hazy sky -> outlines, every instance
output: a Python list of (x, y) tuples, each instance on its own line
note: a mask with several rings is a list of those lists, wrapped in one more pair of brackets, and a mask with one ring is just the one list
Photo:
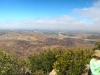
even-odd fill
[(20, 28), (35, 29), (33, 28), (42, 29), (56, 29), (73, 30), (84, 30), (89, 31), (87, 30), (96, 31), (100, 31), (100, 0), (0, 0), (0, 29), (5, 28), (11, 29)]

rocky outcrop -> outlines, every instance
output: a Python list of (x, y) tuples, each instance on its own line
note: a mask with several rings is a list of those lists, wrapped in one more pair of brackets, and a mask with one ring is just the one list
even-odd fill
[(51, 75), (58, 75), (56, 73), (56, 69), (54, 69), (48, 74)]

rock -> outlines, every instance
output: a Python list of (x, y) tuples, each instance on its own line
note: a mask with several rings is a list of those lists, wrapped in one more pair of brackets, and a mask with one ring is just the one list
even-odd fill
[(58, 75), (56, 73), (56, 69), (54, 69), (48, 74), (51, 75)]

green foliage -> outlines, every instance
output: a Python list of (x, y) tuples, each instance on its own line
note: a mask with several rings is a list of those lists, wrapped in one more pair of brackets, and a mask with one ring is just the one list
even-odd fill
[(99, 49), (100, 51), (100, 41), (99, 41), (95, 43), (95, 48), (94, 46), (93, 50)]
[(55, 55), (54, 51), (49, 50), (47, 51), (45, 50), (44, 52), (39, 54), (39, 55), (30, 56), (29, 59), (30, 63), (30, 67), (32, 71), (32, 72), (36, 72), (37, 70), (41, 70), (41, 68), (44, 72), (45, 73), (49, 74), (48, 73), (53, 69), (53, 63), (54, 63), (56, 59), (55, 60)]
[[(84, 49), (70, 49), (56, 48), (50, 49), (50, 48), (46, 50), (45, 51), (40, 53), (41, 54), (36, 54), (32, 56), (29, 56), (28, 60), (26, 62), (25, 60), (18, 57), (12, 56), (3, 50), (0, 50), (0, 75), (25, 75), (25, 68), (30, 68), (30, 69), (32, 73), (32, 75), (48, 75), (53, 69), (57, 70), (57, 75), (81, 75), (81, 73), (83, 73), (85, 65), (86, 65), (87, 63), (88, 65), (91, 58), (91, 54), (92, 56), (93, 52), (92, 50)], [(94, 49), (100, 49), (100, 42), (97, 42)]]
[(83, 73), (85, 65), (88, 64), (89, 64), (89, 62), (91, 58), (92, 53), (93, 51), (85, 49), (75, 49), (77, 50), (73, 49), (65, 49), (59, 48), (55, 48), (53, 49), (49, 50), (51, 49), (44, 51), (44, 52), (39, 54), (39, 55), (30, 56), (29, 59), (30, 63), (30, 67), (33, 73), (37, 73), (37, 71), (41, 71), (41, 69), (44, 73), (43, 75), (45, 74), (48, 75), (48, 71), (49, 73), (53, 68), (57, 70), (57, 75), (81, 75), (79, 74)]
[(79, 74), (83, 73), (85, 64), (88, 64), (91, 58), (92, 53), (93, 52), (89, 50), (79, 49), (75, 50), (71, 49), (67, 50), (63, 53), (65, 54), (62, 54), (62, 56), (58, 58), (57, 59), (57, 60), (54, 64), (54, 68), (58, 70), (59, 70), (57, 74), (58, 75), (81, 75)]
[(12, 57), (12, 56), (7, 53), (3, 50), (0, 50), (0, 75), (18, 75), (22, 72), (20, 72), (22, 67), (24, 66), (24, 62), (23, 64), (24, 61), (19, 59), (19, 58)]
[(12, 75), (12, 72), (10, 71), (13, 71), (13, 67), (12, 62), (13, 64), (13, 58), (8, 54), (2, 50), (0, 50), (0, 74), (2, 75), (6, 75), (4, 74), (8, 73), (8, 75)]
[(34, 73), (31, 75), (44, 75), (44, 71), (43, 70), (39, 70)]

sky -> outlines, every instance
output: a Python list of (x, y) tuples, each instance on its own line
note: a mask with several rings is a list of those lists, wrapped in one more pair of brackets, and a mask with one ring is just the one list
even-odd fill
[(99, 32), (100, 30), (100, 0), (0, 0), (0, 29), (48, 29), (53, 30), (57, 29), (62, 30), (76, 30), (91, 31), (95, 31)]

